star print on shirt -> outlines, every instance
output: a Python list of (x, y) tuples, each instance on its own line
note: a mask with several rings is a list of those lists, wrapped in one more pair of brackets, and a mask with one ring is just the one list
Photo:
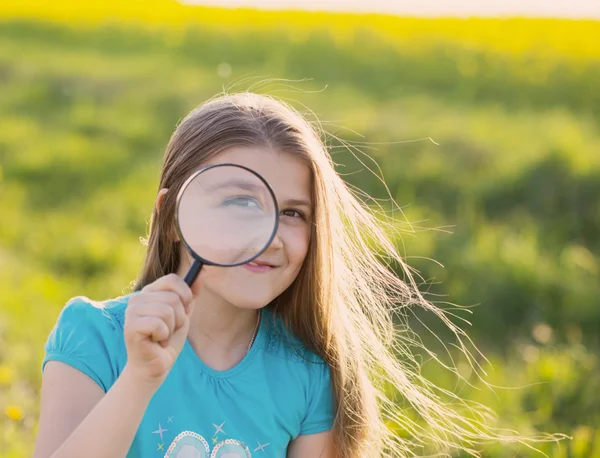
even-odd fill
[(173, 423), (173, 421), (174, 417), (172, 416), (170, 417), (168, 417), (167, 423)]
[(258, 451), (262, 451), (266, 456), (266, 452), (264, 451), (264, 447), (265, 448), (271, 444), (269, 443), (262, 444), (257, 440), (258, 447), (254, 449), (254, 452)]
[(213, 437), (219, 435), (217, 434), (221, 433), (225, 435), (226, 435), (226, 432), (222, 429), (225, 423), (225, 421), (219, 425), (213, 424), (213, 425), (216, 429), (215, 433), (214, 433)]
[(157, 446), (157, 451), (164, 451), (164, 444), (160, 443), (158, 443)]
[(161, 439), (161, 442), (163, 442), (163, 433), (168, 431), (168, 429), (163, 429), (160, 423), (159, 422), (158, 429), (159, 430), (153, 431), (153, 434), (159, 434)]

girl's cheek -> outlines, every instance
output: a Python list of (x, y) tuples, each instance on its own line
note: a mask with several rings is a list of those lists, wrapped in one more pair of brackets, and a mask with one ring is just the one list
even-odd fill
[(224, 278), (228, 272), (224, 270), (227, 268), (221, 268), (214, 266), (203, 266), (204, 280), (204, 284), (214, 284), (218, 282)]
[(305, 220), (298, 218), (288, 218), (288, 220), (282, 225), (288, 230), (296, 237), (309, 238), (311, 231), (311, 224)]
[(310, 229), (306, 224), (295, 224), (294, 226), (286, 228), (286, 230), (282, 232), (282, 237), (287, 237), (283, 240), (289, 240), (289, 246), (291, 246), (294, 251), (306, 251), (309, 243), (311, 234)]

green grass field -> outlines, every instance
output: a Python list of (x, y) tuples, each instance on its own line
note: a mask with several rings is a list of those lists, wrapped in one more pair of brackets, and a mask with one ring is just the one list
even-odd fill
[[(442, 386), (455, 387), (467, 398), (487, 404), (498, 412), (497, 424), (527, 433), (538, 431), (569, 434), (573, 440), (539, 446), (549, 457), (600, 457), (600, 338), (600, 281), (600, 43), (600, 23), (591, 21), (506, 20), (435, 20), (253, 12), (245, 22), (243, 12), (183, 7), (167, 1), (154, 3), (154, 8), (141, 10), (138, 2), (112, 2), (103, 9), (77, 9), (67, 3), (52, 10), (47, 2), (27, 0), (0, 7), (0, 458), (31, 456), (39, 405), (40, 367), (44, 341), (65, 301), (78, 294), (100, 299), (122, 294), (136, 275), (144, 252), (141, 243), (155, 196), (162, 152), (177, 121), (196, 105), (225, 88), (233, 90), (253, 89), (285, 98), (304, 111), (310, 109), (329, 133), (328, 145), (347, 180), (377, 198), (388, 198), (382, 183), (356, 159), (382, 172), (392, 196), (405, 211), (398, 224), (405, 234), (399, 238), (409, 262), (420, 270), (437, 299), (472, 307), (467, 331), (489, 359), (487, 382), (505, 388), (487, 389), (461, 360), (457, 368), (475, 387), (457, 383), (448, 372), (427, 363), (423, 372)], [(498, 445), (485, 448), (485, 457), (538, 456), (528, 449)], [(423, 329), (423, 338), (442, 354)], [(444, 331), (423, 317), (444, 339)]]

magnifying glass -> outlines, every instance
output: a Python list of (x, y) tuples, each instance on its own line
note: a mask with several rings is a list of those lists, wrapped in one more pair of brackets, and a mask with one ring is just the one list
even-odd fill
[(261, 255), (271, 243), (277, 231), (279, 220), (279, 212), (274, 192), (265, 179), (256, 172), (244, 166), (230, 163), (221, 163), (207, 166), (197, 171), (187, 179), (178, 193), (176, 211), (176, 225), (180, 239), (194, 260), (184, 279), (190, 287), (204, 265), (231, 267), (247, 263)]

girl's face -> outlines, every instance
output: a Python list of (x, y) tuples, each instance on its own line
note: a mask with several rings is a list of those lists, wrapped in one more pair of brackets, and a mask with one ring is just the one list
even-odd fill
[[(233, 163), (245, 166), (257, 172), (270, 184), (276, 197), (279, 208), (279, 224), (277, 233), (267, 250), (251, 263), (234, 267), (203, 266), (201, 273), (203, 283), (201, 295), (209, 295), (223, 300), (237, 307), (257, 309), (266, 305), (286, 290), (297, 276), (307, 253), (311, 235), (312, 207), (311, 176), (309, 168), (302, 160), (290, 154), (276, 152), (268, 148), (260, 147), (240, 147), (227, 149), (209, 161), (207, 165), (225, 162)], [(186, 269), (179, 269), (185, 273), (193, 261), (191, 257), (183, 247), (182, 258)], [(270, 266), (255, 266), (254, 262), (259, 264), (266, 263)]]

